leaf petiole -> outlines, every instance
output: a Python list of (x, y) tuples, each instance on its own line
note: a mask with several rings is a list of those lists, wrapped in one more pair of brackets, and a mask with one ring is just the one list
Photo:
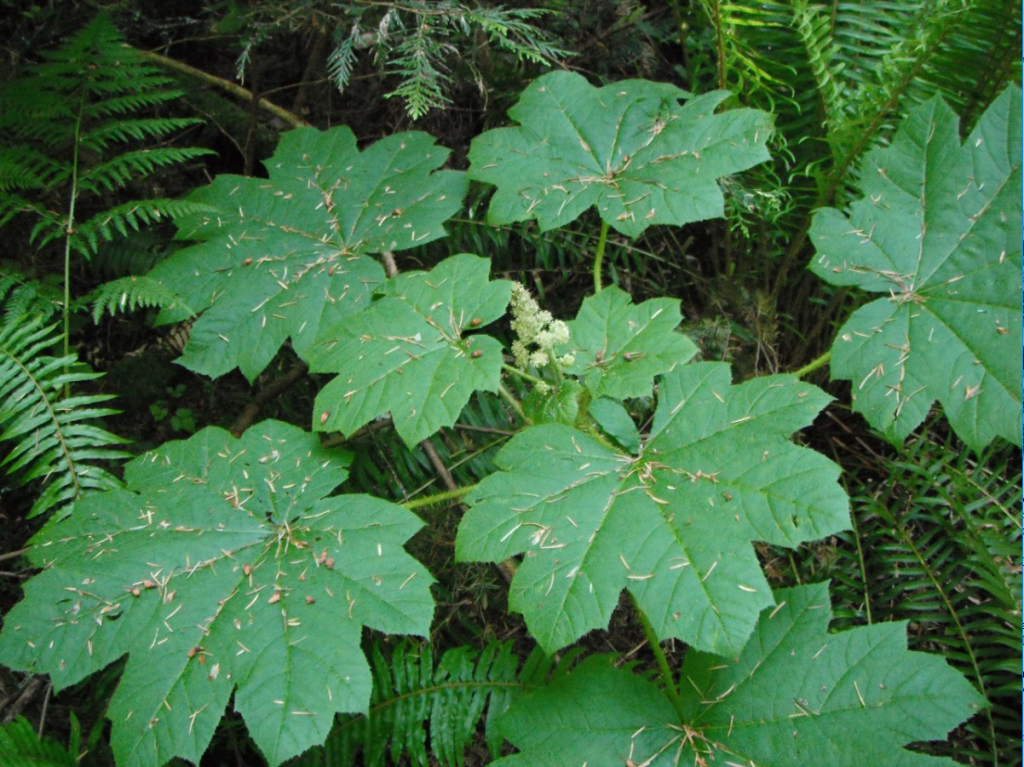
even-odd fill
[(595, 252), (595, 256), (593, 268), (594, 284), (594, 294), (600, 293), (602, 289), (602, 266), (609, 228), (609, 223), (603, 220)]
[(498, 392), (506, 401), (523, 421), (527, 423), (532, 423), (531, 419), (527, 418), (524, 412), (521, 404), (516, 398), (504, 385), (499, 383)]
[(535, 384), (539, 384), (541, 383), (546, 384), (548, 383), (539, 378), (506, 363), (503, 363), (502, 368), (508, 372), (514, 374), (523, 379)]
[(666, 656), (660, 645), (660, 642), (651, 624), (634, 596), (633, 600), (635, 609), (663, 679), (665, 690), (681, 723), (685, 719), (682, 700), (679, 694), (677, 686)]
[(828, 364), (829, 364), (831, 353), (830, 351), (826, 351), (825, 353), (803, 367), (793, 373), (796, 377), (801, 378), (818, 369)]
[(452, 500), (461, 498), (470, 492), (476, 486), (475, 484), (422, 497), (405, 502), (401, 506), (407, 510), (411, 510), (439, 504)]

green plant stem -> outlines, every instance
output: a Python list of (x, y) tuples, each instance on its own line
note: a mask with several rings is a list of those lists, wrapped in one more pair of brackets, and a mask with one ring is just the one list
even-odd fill
[(828, 364), (829, 364), (831, 352), (827, 350), (825, 353), (793, 373), (796, 377), (801, 378), (818, 369)]
[(406, 502), (402, 504), (403, 508), (410, 510), (443, 503), (461, 498), (470, 492), (477, 485), (471, 485), (426, 496)]
[(506, 371), (532, 383), (536, 384), (541, 383), (548, 383), (513, 366), (503, 363), (502, 368)]
[(564, 376), (559, 365), (552, 350), (550, 353), (550, 360), (548, 365), (548, 369), (552, 370), (555, 378), (560, 385), (564, 380)]
[(634, 596), (634, 605), (649, 645), (654, 655), (665, 685), (666, 692), (680, 721), (685, 719), (682, 701), (666, 656), (660, 645), (660, 642), (652, 626)]
[[(69, 347), (70, 325), (70, 285), (71, 243), (74, 232), (76, 203), (78, 194), (78, 179), (82, 122), (85, 110), (86, 90), (83, 86), (74, 131), (71, 184), (68, 214), (65, 231), (64, 276), (64, 286), (62, 313), (63, 325), (63, 354), (66, 358), (70, 352)], [(65, 384), (64, 389), (65, 397), (70, 396), (69, 385)]]
[(598, 243), (596, 247), (593, 267), (594, 287), (594, 293), (597, 294), (602, 290), (602, 266), (609, 227), (608, 222), (602, 221)]
[(499, 384), (499, 393), (523, 421), (530, 424), (530, 419), (526, 417), (521, 404), (508, 390), (503, 384)]

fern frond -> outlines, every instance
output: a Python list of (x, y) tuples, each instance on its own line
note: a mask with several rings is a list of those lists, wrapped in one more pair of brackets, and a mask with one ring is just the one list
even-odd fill
[(966, 5), (956, 19), (956, 25), (921, 70), (908, 90), (908, 103), (919, 103), (939, 92), (961, 116), (962, 128), (965, 134), (973, 128), (976, 119), (1010, 82), (1021, 84), (1022, 70), (1015, 56), (1022, 43), (1022, 25), (1006, 23), (1019, 13), (1017, 6), (1005, 0), (977, 0)]
[[(119, 118), (159, 106), (181, 97), (183, 93), (179, 91), (165, 91), (132, 92), (127, 95), (110, 98), (103, 101), (87, 105), (84, 110), (84, 115), (93, 120), (99, 120), (105, 118)], [(170, 83), (169, 79), (160, 78), (162, 83)]]
[(55, 740), (49, 737), (39, 738), (33, 725), (22, 715), (16, 719), (0, 727), (0, 752), (4, 757), (5, 767), (77, 767), (79, 760), (77, 755), (78, 745), (74, 744), (71, 749), (66, 749)]
[(42, 217), (47, 217), (51, 215), (43, 205), (27, 199), (20, 195), (7, 192), (0, 192), (0, 229), (18, 214), (28, 212), (32, 212)]
[[(823, 5), (807, 2), (723, 3), (718, 0), (701, 0), (717, 42), (720, 72), (719, 85), (736, 89), (744, 100), (777, 112), (776, 126), (797, 158), (798, 170), (822, 176), (817, 200), (808, 201), (807, 208), (831, 202), (849, 183), (860, 156), (888, 136), (900, 115), (937, 92), (962, 109), (972, 105), (983, 107), (1014, 77), (1020, 79), (1019, 66), (1010, 67), (1020, 43), (1020, 29), (1005, 22), (1017, 12), (1006, 0), (921, 0), (893, 3), (881, 0)], [(815, 156), (813, 137), (823, 139), (831, 154), (830, 164)], [(978, 57), (987, 60), (990, 66), (979, 66)]]
[(841, 122), (845, 100), (842, 94), (842, 86), (838, 78), (844, 68), (844, 64), (839, 64), (833, 59), (837, 58), (833, 44), (831, 20), (822, 6), (808, 4), (806, 0), (802, 0), (793, 5), (795, 29), (806, 52), (808, 66), (814, 77), (818, 93), (823, 105), (826, 129)]
[(66, 181), (68, 177), (65, 165), (43, 153), (28, 147), (14, 148), (0, 145), (0, 193), (4, 193), (19, 190), (43, 189)]
[(113, 191), (126, 185), (132, 181), (146, 177), (161, 169), (210, 154), (209, 150), (198, 148), (158, 148), (154, 149), (141, 149), (124, 153), (84, 170), (80, 175), (79, 182), (81, 190), (98, 194), (102, 189)]
[(137, 232), (131, 232), (126, 236), (101, 244), (89, 263), (90, 273), (100, 279), (107, 281), (123, 277), (144, 275), (151, 270), (166, 257), (174, 245), (167, 242), (167, 238), (158, 230), (144, 229)]
[(126, 236), (131, 232), (138, 232), (143, 225), (157, 223), (165, 220), (208, 213), (214, 210), (209, 206), (184, 200), (164, 199), (155, 199), (129, 202), (104, 211), (79, 224), (72, 238), (72, 247), (87, 258), (95, 253), (101, 242), (114, 240), (117, 235)]
[(371, 662), (374, 684), (369, 713), (364, 716), (340, 717), (325, 746), (306, 755), (299, 763), (304, 767), (348, 767), (357, 763), (354, 756), (362, 751), (361, 764), (373, 767), (406, 762), (424, 767), (430, 764), (457, 767), (464, 765), (464, 754), (483, 720), (486, 744), (495, 757), (503, 743), (492, 724), (519, 694), (542, 683), (550, 673), (551, 662), (537, 649), (523, 663), (514, 654), (510, 644), (492, 644), (480, 651), (465, 646), (448, 650), (436, 665), (429, 644), (402, 642), (386, 656), (379, 643), (374, 645)]
[[(138, 116), (138, 112), (165, 104), (183, 95), (170, 87), (173, 81), (127, 46), (108, 16), (102, 13), (60, 48), (44, 54), (44, 60), (0, 90), (0, 227), (19, 213), (34, 213), (37, 218), (29, 239), (38, 249), (69, 236), (74, 251), (89, 257), (101, 240), (110, 240), (161, 216), (171, 203), (158, 201), (127, 203), (104, 213), (95, 213), (98, 204), (93, 200), (168, 167), (212, 153), (208, 149), (164, 146), (153, 148), (135, 145), (154, 140), (165, 141), (174, 133), (200, 122), (194, 118)], [(82, 225), (68, 214), (76, 210), (75, 219), (93, 216)]]
[(56, 287), (28, 277), (17, 269), (0, 263), (0, 308), (8, 321), (12, 322), (24, 315), (45, 322), (58, 312), (63, 296)]
[(87, 299), (92, 305), (93, 321), (98, 323), (106, 311), (112, 316), (119, 312), (132, 311), (142, 307), (149, 308), (158, 307), (165, 310), (179, 309), (194, 317), (196, 312), (186, 305), (178, 295), (164, 286), (161, 282), (145, 276), (127, 276), (104, 284), (95, 289)]
[(112, 399), (109, 395), (66, 395), (65, 391), (75, 384), (96, 379), (100, 374), (85, 371), (74, 355), (55, 357), (48, 353), (62, 338), (53, 328), (26, 317), (11, 320), (5, 316), (0, 322), (0, 442), (13, 441), (15, 445), (0, 463), (6, 474), (15, 476), (22, 484), (38, 479), (45, 483), (44, 489), (28, 514), (30, 518), (53, 509), (66, 514), (69, 505), (85, 493), (119, 487), (121, 482), (93, 462), (116, 460), (130, 455), (109, 447), (126, 441), (90, 423), (119, 411), (95, 406)]
[(203, 123), (197, 118), (142, 118), (130, 120), (103, 124), (81, 136), (82, 145), (96, 151), (104, 150), (114, 143), (127, 143), (131, 141), (143, 141), (149, 139), (161, 139), (192, 126)]
[(1020, 754), (1021, 724), (1019, 714), (1021, 591), (1021, 476), (1018, 457), (1004, 447), (989, 451), (977, 462), (958, 450), (953, 441), (935, 442), (926, 435), (884, 466), (885, 481), (875, 488), (851, 488), (856, 537), (839, 536), (849, 542), (839, 548), (828, 570), (840, 614), (873, 621), (911, 620), (911, 644), (917, 649), (938, 651), (963, 671), (990, 703), (990, 707), (977, 715), (954, 741), (962, 744), (962, 754), (979, 763), (1013, 764)]

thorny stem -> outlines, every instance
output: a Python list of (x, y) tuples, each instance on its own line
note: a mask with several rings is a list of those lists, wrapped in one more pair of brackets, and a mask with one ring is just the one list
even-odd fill
[(665, 685), (666, 691), (675, 711), (681, 722), (685, 720), (683, 705), (670, 667), (666, 656), (660, 645), (660, 642), (651, 624), (634, 596), (633, 599), (635, 608), (649, 645), (654, 655)]
[(602, 289), (602, 266), (603, 260), (609, 228), (608, 222), (602, 221), (598, 243), (596, 247), (593, 269), (594, 285), (594, 290), (595, 294), (599, 293)]
[(828, 364), (829, 364), (831, 351), (827, 351), (819, 357), (793, 373), (796, 377), (801, 378), (818, 369)]
[(422, 497), (422, 498), (411, 500), (401, 504), (405, 509), (410, 510), (443, 503), (461, 498), (467, 494), (477, 486), (475, 484), (468, 486), (454, 489)]

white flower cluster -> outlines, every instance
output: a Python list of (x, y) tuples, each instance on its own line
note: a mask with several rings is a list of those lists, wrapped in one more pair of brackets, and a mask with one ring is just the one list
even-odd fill
[(559, 358), (554, 356), (554, 347), (569, 342), (569, 331), (565, 322), (553, 319), (551, 313), (542, 310), (526, 288), (518, 283), (513, 283), (511, 299), (512, 328), (518, 337), (512, 344), (512, 351), (518, 367), (524, 370), (532, 365), (537, 368), (543, 367), (553, 360), (560, 366), (572, 365), (575, 360), (570, 353)]

